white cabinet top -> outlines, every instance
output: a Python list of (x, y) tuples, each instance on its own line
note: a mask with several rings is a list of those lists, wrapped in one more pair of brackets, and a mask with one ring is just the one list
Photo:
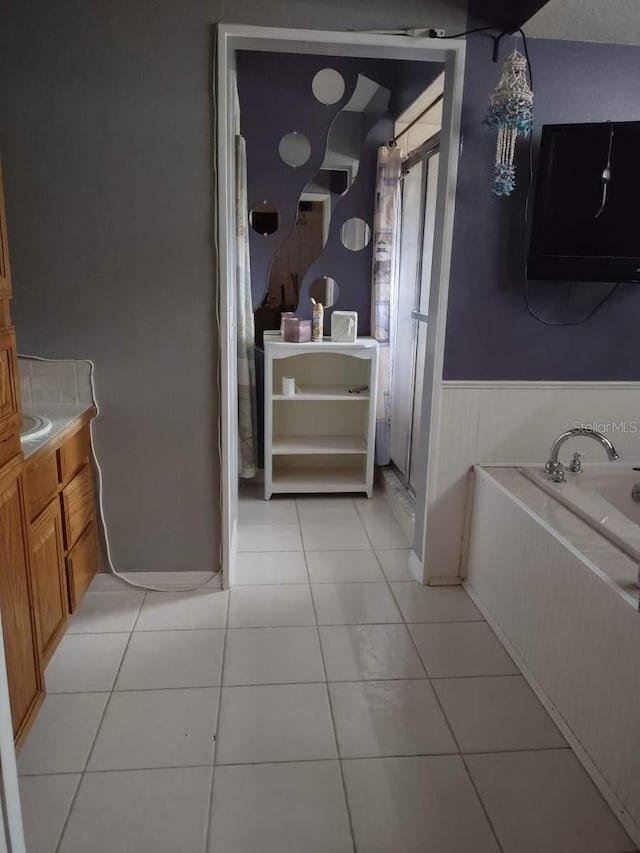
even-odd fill
[(378, 341), (370, 337), (358, 337), (355, 342), (332, 341), (330, 337), (324, 337), (322, 341), (298, 343), (285, 341), (279, 333), (272, 333), (264, 332), (264, 344), (265, 352), (269, 349), (274, 357), (282, 357), (288, 355), (307, 353), (336, 352), (353, 352), (364, 349), (377, 349), (379, 345)]

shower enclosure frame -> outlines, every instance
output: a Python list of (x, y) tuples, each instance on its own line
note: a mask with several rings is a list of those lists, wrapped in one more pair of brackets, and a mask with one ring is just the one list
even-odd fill
[(243, 50), (435, 62), (443, 63), (445, 77), (432, 275), (429, 305), (430, 328), (427, 343), (420, 440), (418, 450), (423, 479), (417, 484), (415, 537), (410, 555), (410, 568), (417, 581), (429, 584), (430, 578), (424, 560), (426, 538), (439, 535), (429, 524), (430, 511), (437, 498), (435, 468), (440, 442), (440, 420), (445, 331), (458, 164), (466, 46), (464, 40), (420, 38), (372, 33), (311, 30), (218, 24), (214, 38), (215, 54), (213, 65), (214, 137), (216, 148), (214, 163), (215, 222), (214, 227), (217, 273), (217, 305), (219, 333), (220, 407), (219, 435), (220, 447), (221, 530), (223, 586), (228, 589), (234, 582), (238, 529), (237, 374), (235, 279), (234, 138), (232, 88), (236, 64), (236, 51)]

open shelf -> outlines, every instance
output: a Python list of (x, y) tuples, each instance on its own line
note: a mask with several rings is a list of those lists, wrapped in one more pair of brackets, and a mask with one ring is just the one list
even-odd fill
[(363, 468), (327, 468), (302, 467), (294, 468), (274, 469), (273, 473), (272, 488), (273, 492), (289, 492), (294, 493), (319, 492), (351, 492), (366, 491), (367, 486), (365, 473)]
[(287, 395), (277, 392), (272, 395), (272, 400), (277, 401), (356, 401), (369, 400), (369, 390), (363, 391), (359, 393), (348, 393), (348, 386), (333, 386), (331, 385), (323, 386), (301, 385), (299, 391), (294, 395)]
[(287, 455), (302, 454), (307, 455), (334, 454), (350, 454), (367, 455), (367, 441), (361, 436), (322, 436), (306, 435), (304, 436), (274, 436), (272, 443), (272, 455)]

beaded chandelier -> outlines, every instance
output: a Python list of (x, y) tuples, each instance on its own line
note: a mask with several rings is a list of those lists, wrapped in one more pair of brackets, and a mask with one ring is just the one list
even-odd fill
[(498, 131), (495, 164), (492, 191), (498, 195), (510, 195), (516, 186), (514, 161), (516, 140), (519, 135), (526, 137), (531, 132), (533, 116), (533, 93), (527, 81), (527, 59), (515, 49), (512, 54), (505, 60), (499, 84), (490, 96), (489, 107), (485, 122), (489, 127)]

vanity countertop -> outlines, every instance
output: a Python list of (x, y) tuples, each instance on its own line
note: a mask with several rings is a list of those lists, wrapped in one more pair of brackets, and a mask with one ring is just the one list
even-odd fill
[(51, 429), (43, 436), (33, 439), (21, 439), (22, 448), (25, 459), (31, 456), (43, 447), (58, 437), (69, 427), (81, 418), (88, 422), (96, 413), (95, 406), (91, 403), (60, 404), (40, 403), (24, 403), (22, 406), (23, 416), (37, 416), (51, 420)]

